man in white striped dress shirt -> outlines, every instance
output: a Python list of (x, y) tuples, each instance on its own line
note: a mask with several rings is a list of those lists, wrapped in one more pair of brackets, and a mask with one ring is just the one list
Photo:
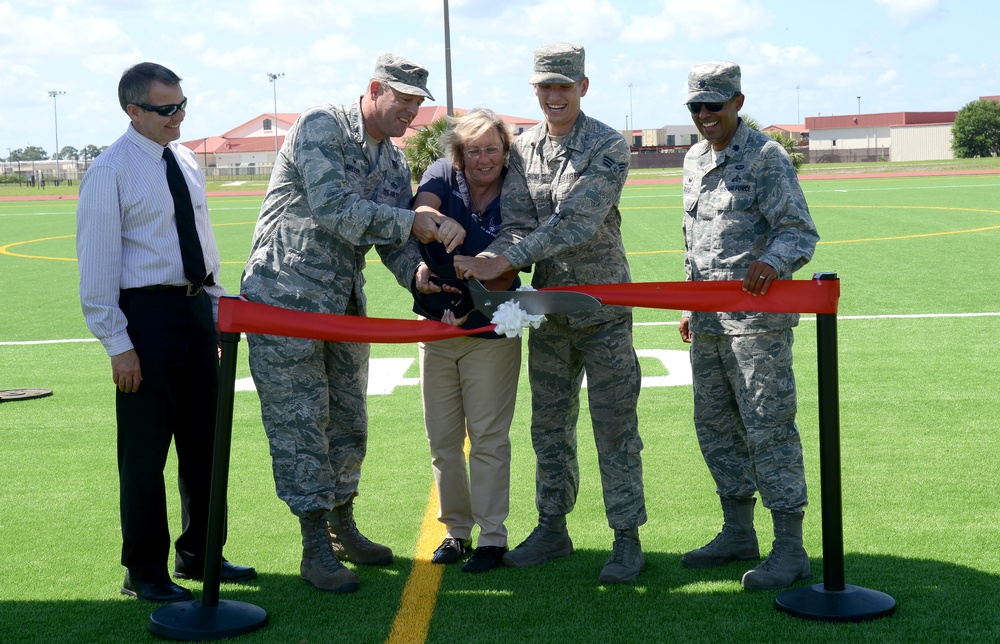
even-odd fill
[[(202, 579), (204, 568), (218, 376), (217, 305), (224, 288), (215, 282), (221, 264), (209, 217), (203, 177), (193, 152), (177, 144), (187, 102), (175, 73), (155, 63), (141, 63), (126, 70), (119, 84), (119, 103), (131, 120), (126, 133), (99, 156), (82, 180), (77, 215), (77, 243), (82, 308), (89, 330), (100, 340), (109, 357), (115, 386), (120, 504), (123, 542), (121, 560), (127, 570), (121, 592), (147, 601), (168, 602), (192, 599), (190, 591), (172, 582), (167, 570), (170, 542), (163, 471), (172, 439), (176, 443), (181, 510), (181, 531), (175, 542), (174, 576), (180, 579)], [(248, 580), (257, 575), (253, 568), (222, 562), (221, 581)], [(171, 163), (182, 193), (190, 192), (178, 201), (168, 184)], [(182, 262), (181, 237), (188, 234), (187, 259)], [(189, 279), (192, 257), (197, 267), (197, 278)], [(182, 213), (190, 221), (192, 208), (194, 223), (184, 230)]]

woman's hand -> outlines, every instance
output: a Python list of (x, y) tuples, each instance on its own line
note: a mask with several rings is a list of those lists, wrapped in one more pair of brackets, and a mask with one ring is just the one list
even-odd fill
[(455, 326), (460, 326), (466, 322), (469, 316), (469, 314), (459, 319), (456, 319), (454, 313), (450, 310), (446, 310), (443, 314), (442, 320), (441, 321), (447, 324)]

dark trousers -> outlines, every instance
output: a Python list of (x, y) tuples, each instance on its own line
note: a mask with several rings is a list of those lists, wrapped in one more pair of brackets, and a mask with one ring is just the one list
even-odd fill
[(116, 392), (121, 519), (123, 540), (122, 561), (134, 579), (147, 582), (166, 580), (170, 540), (163, 473), (172, 438), (176, 446), (182, 529), (175, 543), (175, 565), (203, 567), (207, 530), (218, 383), (217, 335), (213, 321), (211, 299), (205, 292), (193, 298), (173, 292), (131, 289), (120, 292), (120, 306), (128, 321), (127, 330), (139, 358), (142, 378), (138, 391), (131, 393)]

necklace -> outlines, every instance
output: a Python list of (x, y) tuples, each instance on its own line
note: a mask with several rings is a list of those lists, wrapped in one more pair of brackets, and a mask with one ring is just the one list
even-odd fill
[(495, 199), (500, 192), (500, 183), (495, 183), (488, 192), (484, 194), (482, 200), (476, 199), (471, 188), (469, 192), (472, 209), (473, 214), (481, 214), (486, 207)]

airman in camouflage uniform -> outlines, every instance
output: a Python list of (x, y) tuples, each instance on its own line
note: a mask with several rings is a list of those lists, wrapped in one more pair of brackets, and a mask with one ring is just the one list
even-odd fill
[[(772, 514), (776, 537), (769, 558), (742, 577), (746, 589), (777, 589), (811, 576), (809, 560), (802, 545), (802, 521), (807, 499), (801, 442), (795, 421), (796, 396), (792, 362), (792, 329), (798, 322), (798, 315), (755, 312), (722, 313), (684, 312), (680, 326), (681, 338), (691, 343), (695, 427), (701, 449), (717, 487), (724, 513), (724, 528), (712, 543), (683, 555), (684, 566), (702, 568), (739, 560), (756, 560), (760, 555), (753, 523), (754, 495), (756, 491)], [(744, 291), (762, 296), (774, 279), (788, 279), (811, 259), (818, 237), (790, 158), (779, 143), (749, 128), (737, 115), (743, 104), (739, 67), (733, 63), (719, 61), (696, 65), (689, 74), (687, 103), (695, 123), (706, 140), (693, 146), (684, 160), (684, 207), (685, 267), (688, 280), (742, 280)]]
[[(420, 258), (406, 243), (412, 233), (422, 241), (443, 240), (444, 231), (457, 222), (441, 218), (430, 211), (409, 211), (411, 173), (405, 158), (389, 137), (401, 135), (425, 98), (432, 98), (426, 87), (427, 70), (393, 54), (380, 55), (371, 81), (357, 105), (324, 105), (305, 111), (288, 132), (279, 155), (262, 206), (241, 288), (247, 299), (301, 311), (365, 316), (366, 303), (363, 291), (365, 256), (373, 245), (402, 286), (409, 287)], [(249, 335), (250, 367), (261, 401), (263, 423), (269, 440), (277, 494), (300, 519), (303, 537), (302, 576), (322, 590), (349, 592), (358, 588), (357, 576), (333, 558), (375, 565), (388, 565), (393, 551), (360, 535), (353, 519), (353, 501), (358, 488), (367, 441), (366, 398), (369, 344), (332, 342), (270, 335)]]
[[(530, 78), (546, 120), (520, 136), (511, 151), (502, 200), (504, 222), (496, 241), (478, 258), (456, 258), (458, 269), (488, 280), (494, 270), (535, 266), (532, 282), (534, 287), (631, 282), (631, 277), (620, 232), (621, 216), (618, 205), (627, 174), (631, 151), (620, 133), (580, 112), (579, 104), (590, 83), (584, 72), (584, 48), (574, 44), (541, 45), (535, 52), (535, 74)], [(530, 566), (573, 553), (565, 518), (574, 507), (579, 487), (576, 428), (582, 379), (586, 371), (589, 403), (598, 454), (607, 519), (615, 534), (614, 552), (599, 576), (602, 583), (624, 582), (637, 578), (644, 564), (637, 528), (646, 521), (642, 475), (641, 448), (636, 408), (640, 387), (640, 370), (632, 339), (632, 312), (628, 307), (608, 306), (591, 313), (547, 315), (545, 323), (529, 333), (529, 376), (532, 394), (532, 440), (537, 459), (536, 496), (539, 524), (525, 542), (504, 556), (503, 564), (516, 567)]]

